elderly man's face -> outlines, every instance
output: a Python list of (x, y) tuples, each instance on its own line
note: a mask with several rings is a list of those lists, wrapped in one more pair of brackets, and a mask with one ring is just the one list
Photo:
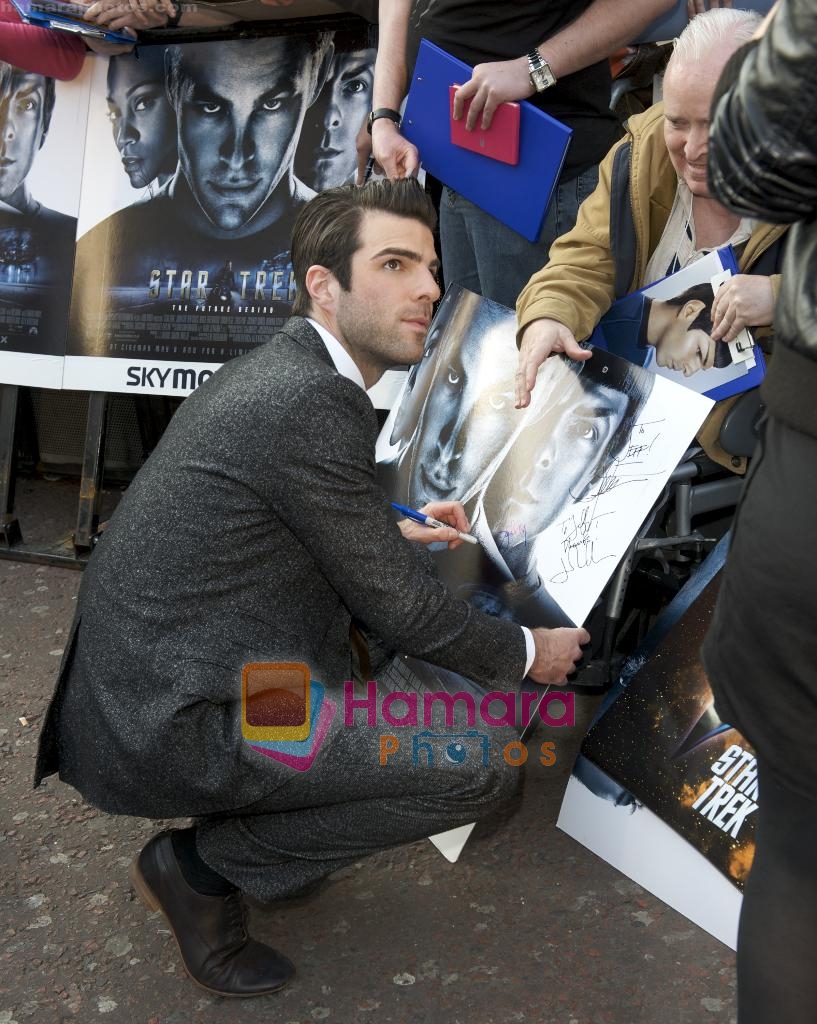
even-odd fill
[(177, 112), (180, 162), (196, 200), (207, 218), (220, 230), (235, 231), (250, 223), (285, 176), (289, 175), (305, 110), (311, 101), (315, 82), (312, 55), (306, 42), (290, 37), (262, 39), (251, 45), (245, 41), (220, 43), (218, 57), (214, 58), (209, 46), (187, 47), (181, 65), (182, 88)]
[(45, 116), (46, 79), (40, 75), (14, 70), (7, 80), (0, 101), (0, 198), (14, 207), (16, 195), (20, 190), (31, 168), (35, 156), (42, 142)]
[(707, 170), (707, 158), (710, 110), (715, 89), (724, 61), (710, 57), (699, 65), (670, 65), (665, 78), (663, 90), (665, 112), (664, 131), (666, 145), (675, 171), (695, 196), (708, 197)]

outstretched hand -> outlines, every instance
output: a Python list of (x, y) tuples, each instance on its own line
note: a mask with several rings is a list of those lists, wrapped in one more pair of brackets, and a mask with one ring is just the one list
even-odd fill
[(120, 31), (127, 29), (137, 31), (166, 26), (173, 7), (162, 0), (97, 0), (88, 6), (84, 19), (110, 31)]
[[(420, 160), (418, 149), (400, 134), (395, 124), (387, 118), (380, 118), (372, 125), (372, 153), (376, 162), (390, 179), (413, 177), (418, 173)], [(363, 184), (359, 166), (358, 184)], [(360, 159), (360, 146), (358, 149)]]
[(535, 385), (537, 373), (543, 362), (552, 354), (563, 353), (577, 361), (585, 361), (593, 354), (579, 345), (570, 329), (558, 321), (542, 318), (533, 321), (526, 326), (521, 337), (515, 382), (515, 408), (524, 408), (529, 405), (532, 391)]

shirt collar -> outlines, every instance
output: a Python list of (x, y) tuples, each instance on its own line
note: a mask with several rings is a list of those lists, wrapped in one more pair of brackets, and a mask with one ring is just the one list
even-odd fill
[(357, 384), (365, 391), (365, 384), (361, 371), (347, 351), (333, 335), (323, 326), (311, 317), (306, 317), (307, 321), (319, 335), (324, 343), (338, 373)]

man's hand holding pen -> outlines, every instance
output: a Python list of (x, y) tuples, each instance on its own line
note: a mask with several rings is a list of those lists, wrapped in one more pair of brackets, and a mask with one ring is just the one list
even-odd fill
[(417, 511), (433, 519), (450, 524), (450, 527), (435, 527), (421, 524), (409, 518), (399, 520), (398, 526), (404, 537), (408, 540), (426, 544), (446, 542), (449, 549), (455, 549), (464, 543), (457, 533), (469, 534), (470, 526), (463, 505), (458, 501), (435, 501), (427, 504)]

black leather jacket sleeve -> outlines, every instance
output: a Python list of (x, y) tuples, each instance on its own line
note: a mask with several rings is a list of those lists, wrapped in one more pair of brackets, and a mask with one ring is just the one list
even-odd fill
[(784, 0), (762, 40), (744, 47), (727, 65), (716, 92), (709, 149), (710, 189), (722, 202), (736, 212), (757, 216), (769, 221), (786, 223), (809, 218), (817, 208), (817, 2), (813, 0)]

